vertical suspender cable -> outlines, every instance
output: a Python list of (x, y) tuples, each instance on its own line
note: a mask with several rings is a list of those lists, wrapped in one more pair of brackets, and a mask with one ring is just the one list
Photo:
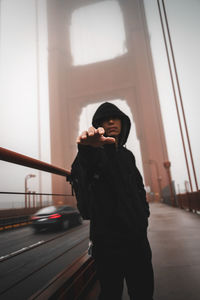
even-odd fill
[(178, 90), (181, 106), (184, 123), (186, 134), (189, 150), (192, 166), (195, 181), (197, 192), (198, 190), (198, 186), (196, 174), (193, 158), (191, 146), (188, 130), (185, 114), (182, 97), (179, 81), (176, 65), (176, 63), (171, 38), (169, 27), (168, 20), (166, 12), (164, 0), (162, 0), (163, 8), (165, 19), (167, 30), (169, 41), (171, 51), (174, 67), (174, 68), (176, 79)]
[(180, 115), (178, 105), (176, 93), (174, 81), (173, 77), (171, 64), (169, 54), (167, 42), (165, 34), (165, 31), (162, 16), (159, 0), (157, 0), (159, 13), (160, 17), (161, 24), (163, 35), (165, 46), (167, 57), (169, 68), (171, 80), (174, 97), (176, 108), (179, 125), (181, 136), (183, 147), (185, 158), (188, 175), (189, 180), (191, 189), (192, 192), (193, 190), (191, 178), (188, 161), (185, 144), (184, 138), (183, 131), (181, 123)]
[[(37, 105), (38, 111), (37, 109), (38, 119), (38, 152), (39, 160), (41, 160), (41, 119), (40, 100), (40, 73), (39, 54), (39, 37), (38, 18), (38, 0), (35, 0), (35, 25), (36, 43), (36, 71), (37, 89)], [(42, 184), (41, 171), (39, 171), (39, 192), (42, 193)], [(40, 195), (40, 206), (42, 206), (42, 195)]]

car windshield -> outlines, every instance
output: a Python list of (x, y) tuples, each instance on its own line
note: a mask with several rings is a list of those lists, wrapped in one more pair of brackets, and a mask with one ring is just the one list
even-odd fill
[(58, 209), (54, 206), (48, 206), (50, 207), (46, 207), (40, 210), (36, 213), (37, 215), (46, 214), (51, 214), (56, 212), (57, 210)]

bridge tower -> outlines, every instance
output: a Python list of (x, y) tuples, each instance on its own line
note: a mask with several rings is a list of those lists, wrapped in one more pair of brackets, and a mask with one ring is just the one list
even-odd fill
[[(115, 99), (124, 99), (130, 107), (136, 127), (137, 137), (140, 143), (144, 174), (145, 185), (151, 187), (151, 191), (158, 195), (160, 190), (169, 184), (166, 170), (162, 164), (168, 160), (168, 156), (158, 96), (153, 65), (150, 47), (150, 42), (147, 27), (143, 2), (142, 0), (118, 0), (122, 12), (126, 37), (126, 46), (128, 51), (124, 54), (114, 59), (90, 64), (82, 66), (73, 66), (70, 42), (70, 34), (71, 18), (74, 11), (83, 6), (100, 2), (103, 0), (47, 0), (48, 18), (48, 40), (49, 86), (50, 108), (51, 152), (51, 156), (52, 164), (69, 169), (77, 151), (76, 143), (75, 143), (78, 132), (79, 119), (82, 108), (89, 104), (104, 100), (107, 101)], [(53, 178), (53, 193), (68, 193), (65, 180), (62, 181), (54, 175)]]

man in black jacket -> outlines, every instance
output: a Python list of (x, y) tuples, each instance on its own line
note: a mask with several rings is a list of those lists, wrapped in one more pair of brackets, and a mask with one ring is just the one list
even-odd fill
[(78, 153), (75, 161), (72, 166), (72, 177), (76, 166), (85, 180), (83, 189), (87, 189), (87, 198), (77, 194), (77, 204), (80, 211), (84, 218), (90, 219), (90, 238), (92, 242), (92, 254), (96, 263), (97, 274), (100, 282), (101, 290), (99, 299), (104, 300), (121, 300), (123, 289), (124, 278), (126, 281), (130, 299), (141, 300), (153, 300), (153, 270), (151, 260), (151, 251), (147, 236), (147, 232), (149, 212), (149, 206), (147, 202), (142, 178), (139, 171), (136, 166), (134, 155), (124, 147), (130, 131), (130, 120), (128, 116), (111, 103), (104, 102), (97, 110), (93, 117), (92, 123), (93, 127), (91, 127), (80, 135), (77, 140), (78, 148)]

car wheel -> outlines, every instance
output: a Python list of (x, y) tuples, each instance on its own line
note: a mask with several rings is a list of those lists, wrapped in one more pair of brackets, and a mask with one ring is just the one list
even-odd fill
[(61, 226), (62, 229), (65, 230), (69, 228), (69, 220), (63, 220)]

